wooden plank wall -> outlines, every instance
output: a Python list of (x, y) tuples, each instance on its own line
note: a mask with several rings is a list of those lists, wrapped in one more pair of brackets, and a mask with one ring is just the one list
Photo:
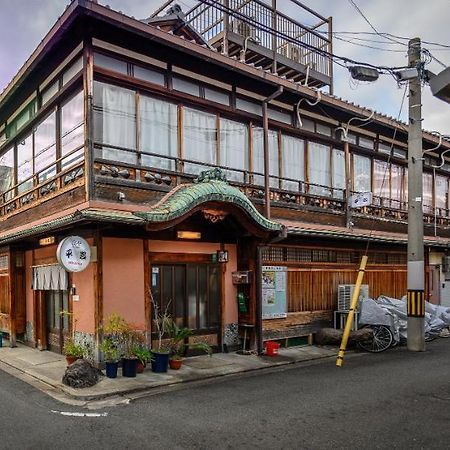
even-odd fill
[[(346, 268), (289, 268), (288, 275), (288, 312), (327, 311), (336, 310), (338, 285), (343, 284), (354, 284), (357, 276), (357, 269), (353, 266)], [(399, 298), (406, 294), (406, 266), (372, 267), (368, 266), (362, 284), (369, 284), (369, 295), (374, 298), (383, 295)]]

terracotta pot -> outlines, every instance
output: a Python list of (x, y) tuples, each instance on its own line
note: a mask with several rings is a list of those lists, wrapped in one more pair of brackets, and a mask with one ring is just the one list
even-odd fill
[(70, 356), (66, 355), (66, 359), (67, 365), (69, 365), (73, 364), (76, 360), (81, 359), (83, 358), (72, 356)]
[(170, 359), (169, 361), (169, 365), (172, 370), (178, 370), (181, 368), (182, 364), (182, 359)]
[(147, 365), (145, 365), (140, 361), (138, 361), (137, 366), (136, 372), (139, 373), (143, 373), (146, 366)]

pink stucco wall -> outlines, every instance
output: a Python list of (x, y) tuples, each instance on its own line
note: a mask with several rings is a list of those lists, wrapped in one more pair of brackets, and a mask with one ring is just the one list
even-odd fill
[[(73, 314), (74, 325), (76, 327), (76, 331), (88, 333), (95, 333), (95, 281), (94, 277), (95, 269), (95, 263), (91, 263), (84, 271), (72, 274), (72, 283), (75, 287), (76, 293), (79, 297), (79, 301), (72, 301), (73, 309)], [(92, 245), (92, 241), (88, 243)]]
[(103, 317), (106, 319), (111, 313), (118, 313), (128, 321), (140, 327), (144, 327), (145, 321), (144, 250), (143, 241), (138, 239), (104, 238), (103, 243)]
[[(237, 270), (237, 252), (236, 245), (232, 244), (228, 244), (224, 246), (229, 253), (229, 261), (225, 264), (224, 285), (225, 299), (224, 303), (225, 305), (224, 318), (225, 324), (234, 323), (238, 322), (238, 314), (236, 298), (237, 292), (236, 288), (232, 283), (232, 272)], [(177, 241), (149, 241), (148, 248), (150, 252), (164, 252), (190, 254), (214, 254), (220, 247), (220, 243), (185, 242)]]

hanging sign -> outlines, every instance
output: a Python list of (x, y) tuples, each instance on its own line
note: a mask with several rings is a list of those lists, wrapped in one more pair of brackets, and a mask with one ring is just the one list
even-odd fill
[(88, 265), (90, 263), (91, 255), (90, 247), (86, 240), (77, 236), (70, 236), (62, 240), (59, 244), (57, 250), (57, 260), (63, 268), (69, 272), (82, 272)]
[(281, 266), (262, 266), (262, 318), (264, 319), (287, 318), (287, 297), (286, 293), (287, 289), (287, 267)]
[(350, 199), (350, 204), (352, 208), (357, 208), (371, 205), (372, 203), (372, 192), (360, 192), (362, 193), (357, 193), (351, 196)]

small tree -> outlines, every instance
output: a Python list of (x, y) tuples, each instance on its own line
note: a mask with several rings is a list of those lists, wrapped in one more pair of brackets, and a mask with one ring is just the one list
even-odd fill
[(153, 318), (153, 324), (155, 325), (156, 331), (158, 335), (158, 345), (156, 351), (159, 352), (168, 352), (169, 349), (162, 347), (162, 341), (164, 336), (167, 332), (171, 322), (171, 316), (169, 313), (169, 308), (171, 303), (170, 299), (164, 309), (160, 308), (159, 304), (155, 301), (150, 288), (149, 295), (152, 306)]

